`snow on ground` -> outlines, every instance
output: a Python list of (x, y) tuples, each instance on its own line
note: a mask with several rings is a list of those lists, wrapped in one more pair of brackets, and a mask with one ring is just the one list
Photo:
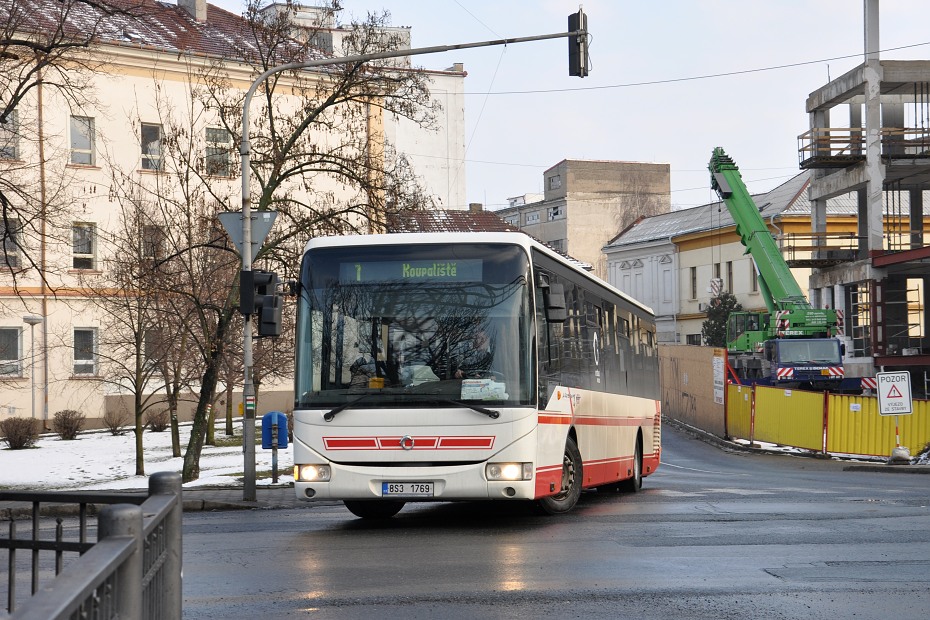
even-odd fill
[[(171, 430), (157, 433), (146, 430), (143, 435), (145, 476), (135, 476), (135, 435), (131, 430), (120, 436), (114, 436), (108, 431), (85, 431), (72, 441), (63, 441), (53, 434), (44, 434), (33, 449), (11, 450), (0, 441), (0, 490), (91, 490), (148, 489), (148, 475), (162, 471), (182, 471), (184, 457), (171, 457)], [(200, 458), (200, 478), (183, 486), (187, 488), (207, 486), (241, 486), (244, 467), (242, 446), (216, 447), (205, 445)], [(271, 484), (272, 450), (263, 450), (259, 442), (255, 449), (257, 485)], [(293, 482), (291, 449), (278, 449), (279, 484)], [(180, 425), (180, 442), (182, 455), (186, 450), (192, 424)], [(225, 421), (217, 423), (215, 437), (219, 444), (225, 437)], [(241, 437), (242, 420), (235, 420), (234, 433)], [(255, 436), (261, 437), (260, 421)]]

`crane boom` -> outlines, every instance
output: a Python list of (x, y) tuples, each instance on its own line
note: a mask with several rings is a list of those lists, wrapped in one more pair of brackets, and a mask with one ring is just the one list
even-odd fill
[(754, 261), (759, 275), (760, 290), (764, 298), (768, 311), (803, 309), (811, 306), (791, 272), (743, 181), (737, 166), (721, 147), (716, 147), (709, 164), (712, 187), (724, 202), (733, 218), (742, 243)]

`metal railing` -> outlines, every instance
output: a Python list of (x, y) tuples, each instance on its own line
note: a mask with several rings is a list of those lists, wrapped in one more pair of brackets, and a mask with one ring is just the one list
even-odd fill
[[(69, 618), (180, 620), (182, 605), (181, 574), (182, 549), (181, 540), (182, 513), (181, 478), (177, 473), (159, 472), (149, 478), (149, 494), (28, 492), (0, 492), (0, 501), (31, 503), (32, 536), (28, 538), (16, 538), (16, 515), (9, 522), (9, 538), (0, 538), (0, 549), (8, 549), (8, 610), (14, 620), (53, 620)], [(62, 517), (56, 520), (54, 540), (40, 540), (40, 519), (43, 503), (48, 513), (77, 505), (78, 540), (65, 540)], [(18, 608), (16, 604), (16, 550), (28, 550), (31, 554), (31, 596)], [(43, 550), (54, 555), (54, 578), (40, 588), (40, 554)], [(97, 519), (97, 543), (87, 543), (88, 515), (99, 504), (105, 504)], [(65, 567), (64, 555), (78, 553)]]

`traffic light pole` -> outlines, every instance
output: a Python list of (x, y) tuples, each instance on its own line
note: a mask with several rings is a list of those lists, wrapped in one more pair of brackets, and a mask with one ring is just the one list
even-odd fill
[[(243, 272), (252, 271), (252, 239), (250, 177), (249, 109), (253, 95), (259, 86), (270, 76), (285, 71), (333, 65), (358, 63), (381, 59), (438, 53), (463, 49), (495, 46), (567, 37), (587, 39), (586, 19), (579, 18), (580, 29), (568, 32), (441, 46), (436, 46), (315, 60), (306, 62), (290, 63), (270, 68), (253, 81), (245, 96), (242, 112), (242, 132), (240, 146), (242, 190), (242, 237), (241, 268)], [(244, 411), (243, 431), (244, 465), (244, 501), (256, 501), (255, 437), (256, 399), (254, 384), (252, 378), (252, 330), (250, 315), (244, 315), (243, 347), (244, 384), (243, 391)]]

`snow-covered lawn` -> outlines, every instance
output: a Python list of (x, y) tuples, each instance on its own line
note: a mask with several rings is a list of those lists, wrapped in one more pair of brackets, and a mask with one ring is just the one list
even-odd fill
[[(82, 432), (75, 441), (63, 441), (53, 434), (44, 434), (33, 449), (11, 450), (0, 440), (0, 489), (33, 490), (76, 490), (147, 489), (147, 476), (160, 471), (182, 471), (183, 457), (171, 457), (171, 435), (169, 430), (157, 433), (146, 430), (144, 434), (144, 467), (146, 476), (135, 476), (135, 435), (131, 430), (120, 436), (114, 436), (108, 431), (94, 431)], [(241, 446), (217, 447), (204, 445), (200, 461), (200, 479), (184, 485), (188, 488), (203, 486), (237, 486), (242, 484), (244, 458)], [(256, 457), (257, 485), (271, 484), (272, 450), (262, 450), (259, 443), (255, 449)], [(290, 448), (278, 450), (279, 484), (293, 481), (291, 452)], [(190, 435), (191, 423), (180, 426), (181, 449), (184, 454)], [(215, 438), (221, 445), (225, 437), (225, 421), (216, 425)], [(237, 419), (234, 426), (235, 434), (241, 437), (243, 423)], [(260, 420), (255, 436), (261, 438)]]

